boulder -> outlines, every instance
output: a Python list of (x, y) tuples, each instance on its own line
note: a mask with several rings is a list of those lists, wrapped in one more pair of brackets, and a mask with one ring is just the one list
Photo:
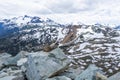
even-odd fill
[(0, 80), (12, 80), (16, 77), (14, 76), (8, 76), (0, 78)]
[(82, 69), (80, 67), (76, 68), (72, 68), (72, 67), (68, 69), (64, 72), (59, 75), (61, 76), (65, 76), (71, 78), (73, 80), (82, 72)]
[(100, 71), (99, 68), (92, 64), (90, 65), (89, 66), (89, 67), (78, 76), (77, 76), (75, 80), (97, 80), (95, 79), (96, 77), (96, 73)]
[(50, 52), (42, 52), (44, 51), (34, 53), (30, 53), (28, 57), (28, 60), (26, 64), (26, 70), (27, 68), (26, 72), (26, 75), (28, 79), (29, 80), (43, 80), (47, 78), (52, 77), (63, 71), (67, 68), (70, 63), (70, 61), (61, 49), (57, 48), (55, 49)]
[(120, 72), (117, 73), (112, 76), (107, 79), (109, 80), (120, 80)]
[(14, 67), (15, 68), (11, 67), (9, 68), (5, 68), (0, 71), (0, 80), (24, 80), (24, 73), (23, 75), (22, 70), (20, 70)]
[(0, 70), (5, 66), (3, 65), (6, 60), (11, 58), (11, 55), (7, 53), (4, 53), (0, 54)]
[(59, 76), (55, 77), (46, 79), (44, 80), (72, 80), (70, 78), (63, 76)]
[(107, 80), (107, 77), (102, 74), (98, 72), (96, 74), (96, 80)]
[(17, 66), (22, 66), (27, 62), (27, 58), (21, 58), (21, 59), (17, 61)]
[(24, 80), (25, 79), (23, 73), (22, 75), (21, 71), (14, 70), (16, 71), (11, 72), (13, 71), (7, 72), (2, 72), (0, 75), (0, 80)]
[(25, 80), (24, 76), (23, 75), (20, 75), (15, 77), (11, 80)]
[(25, 80), (24, 77), (25, 76), (7, 76), (0, 78), (0, 80)]
[(20, 52), (15, 56), (8, 59), (4, 62), (4, 65), (8, 66), (9, 65), (16, 65), (17, 67), (17, 61), (21, 59), (21, 58), (25, 58), (28, 54), (28, 52), (22, 51)]
[(7, 76), (9, 76), (8, 73), (7, 73), (0, 71), (0, 78)]

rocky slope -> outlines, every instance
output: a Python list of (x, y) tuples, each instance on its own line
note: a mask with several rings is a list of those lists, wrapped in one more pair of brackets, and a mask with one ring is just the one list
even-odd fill
[[(45, 20), (38, 17), (34, 17), (26, 16), (22, 17), (21, 15), (21, 17), (9, 19), (5, 19), (0, 21), (0, 31), (1, 29), (0, 36), (0, 53), (5, 52), (15, 55), (19, 52), (21, 51), (25, 51), (29, 52), (26, 54), (33, 52), (37, 52), (43, 50), (48, 52), (52, 50), (53, 48), (52, 48), (49, 50), (48, 50), (51, 46), (48, 45), (56, 45), (54, 48), (56, 48), (58, 47), (62, 49), (67, 56), (71, 61), (69, 67), (77, 69), (84, 70), (91, 64), (94, 64), (101, 69), (100, 70), (104, 72), (102, 73), (108, 77), (111, 76), (116, 73), (120, 71), (120, 30), (119, 30), (115, 28), (114, 29), (109, 27), (110, 26), (99, 25), (101, 24), (89, 25), (82, 24), (76, 25), (62, 25), (53, 21), (49, 19), (47, 19)], [(4, 63), (7, 64), (13, 62), (12, 66), (17, 64), (18, 63), (13, 61), (15, 60), (16, 61), (20, 59), (20, 57), (16, 57), (10, 62)], [(73, 71), (73, 72), (77, 73), (81, 74), (78, 72)], [(2, 58), (3, 61), (6, 59)], [(23, 58), (23, 61), (26, 61), (26, 59), (24, 60)], [(31, 65), (28, 67), (31, 68)], [(30, 75), (32, 74), (28, 74), (28, 76)], [(54, 80), (57, 78), (52, 79)], [(24, 57), (25, 56), (21, 57), (24, 58)], [(29, 60), (31, 58), (30, 56)], [(53, 61), (55, 60), (53, 59), (52, 59)], [(59, 60), (56, 61), (59, 62)], [(36, 70), (35, 74), (37, 72)], [(52, 80), (51, 79), (47, 79), (50, 80)], [(3, 63), (2, 61), (0, 62)], [(76, 75), (78, 74), (73, 74)], [(78, 79), (77, 77), (76, 80)]]
[(113, 76), (107, 77), (101, 69), (101, 67), (97, 66), (94, 64), (90, 64), (85, 70), (80, 67), (72, 67), (71, 62), (72, 64), (72, 59), (66, 56), (64, 52), (59, 48), (57, 48), (49, 52), (40, 51), (38, 52), (32, 52), (30, 53), (22, 51), (20, 53), (13, 57), (10, 55), (6, 53), (1, 54), (0, 57), (0, 80), (86, 80), (119, 80), (120, 78), (120, 73), (114, 74)]
[[(73, 60), (73, 64), (84, 69), (90, 64), (95, 64), (100, 67), (101, 67), (102, 71), (104, 71), (106, 75), (110, 76), (119, 71), (120, 69), (120, 62), (119, 64), (120, 56), (120, 32), (118, 31), (116, 31), (107, 27), (101, 26), (88, 26), (88, 28), (80, 28), (80, 33), (79, 31), (77, 32), (81, 34), (77, 40), (75, 40), (75, 41), (71, 46), (65, 47), (63, 48), (68, 50), (68, 54)], [(82, 34), (82, 38), (80, 37)]]

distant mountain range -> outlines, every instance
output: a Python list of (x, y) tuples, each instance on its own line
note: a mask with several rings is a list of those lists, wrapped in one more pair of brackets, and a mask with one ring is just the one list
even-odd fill
[[(60, 42), (67, 34), (68, 31), (69, 33), (70, 28), (74, 26), (77, 26), (77, 30), (76, 30), (78, 34), (77, 34), (76, 34), (77, 36), (80, 35), (84, 37), (84, 40), (86, 40), (90, 38), (89, 36), (91, 36), (98, 37), (98, 33), (99, 35), (101, 34), (105, 36), (118, 36), (119, 34), (114, 29), (119, 29), (120, 27), (112, 28), (100, 24), (90, 25), (81, 24), (75, 25), (67, 25), (58, 23), (48, 18), (47, 19), (43, 19), (39, 17), (35, 16), (33, 17), (25, 15), (25, 16), (16, 17), (9, 19), (4, 19), (0, 20), (0, 52), (7, 52), (11, 54), (16, 55), (19, 51), (23, 50), (28, 51), (37, 51), (42, 49), (44, 44), (50, 44), (56, 41)], [(83, 36), (84, 34), (88, 35), (88, 38), (86, 38)]]
[(16, 17), (9, 19), (4, 19), (0, 20), (0, 37), (5, 36), (9, 34), (9, 35), (13, 33), (17, 32), (24, 29), (25, 28), (27, 27), (25, 26), (32, 25), (30, 26), (34, 25), (41, 26), (48, 25), (59, 26), (63, 26), (61, 24), (57, 23), (52, 20), (48, 18), (44, 20), (42, 18), (35, 16), (33, 17), (25, 15), (25, 16)]
[(120, 24), (119, 26), (117, 26), (113, 29), (120, 30)]

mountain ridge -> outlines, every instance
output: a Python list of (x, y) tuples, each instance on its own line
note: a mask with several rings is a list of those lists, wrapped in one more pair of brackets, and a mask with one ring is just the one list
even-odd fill
[[(102, 25), (98, 23), (94, 25), (87, 25), (80, 23), (82, 24), (74, 25), (70, 24), (66, 25), (67, 24), (61, 24), (57, 23), (54, 21), (48, 18), (46, 19), (45, 20), (39, 17), (35, 16), (33, 17), (25, 15), (26, 16), (21, 16), (16, 18), (16, 17), (10, 19), (6, 19), (0, 20), (0, 52), (4, 52), (5, 51), (7, 52), (15, 55), (16, 54), (20, 51), (23, 50), (30, 51), (34, 51), (41, 50), (42, 48), (45, 44), (49, 44), (49, 45), (57, 41), (61, 44), (60, 42), (62, 41), (67, 34), (69, 34), (70, 31), (75, 32), (77, 32), (74, 34), (78, 37), (79, 35), (82, 41), (83, 37), (85, 42), (86, 41), (90, 38), (91, 35), (91, 38), (97, 38), (105, 36), (108, 37), (113, 36), (117, 36), (120, 34), (112, 28), (111, 27)], [(73, 29), (75, 26), (76, 30), (74, 31)], [(66, 42), (68, 42), (67, 40)], [(83, 36), (84, 35), (86, 36)]]

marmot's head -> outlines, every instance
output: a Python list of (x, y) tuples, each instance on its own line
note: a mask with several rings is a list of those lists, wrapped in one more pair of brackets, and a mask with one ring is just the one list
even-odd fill
[(52, 50), (53, 49), (49, 46), (51, 45), (44, 45), (43, 50), (43, 51), (48, 52)]

